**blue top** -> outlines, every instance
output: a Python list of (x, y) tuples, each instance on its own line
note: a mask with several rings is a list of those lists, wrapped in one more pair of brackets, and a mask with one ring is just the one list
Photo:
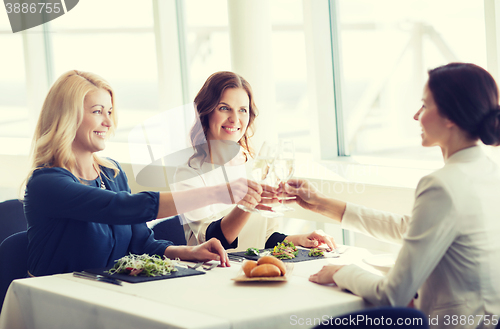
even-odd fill
[(28, 182), (25, 193), (24, 208), (28, 226), (28, 269), (32, 275), (39, 276), (112, 266), (116, 260), (130, 253), (139, 254), (145, 253), (163, 255), (165, 250), (173, 242), (154, 239), (152, 232), (145, 223), (156, 218), (159, 205), (159, 192), (143, 192), (131, 195), (127, 179), (120, 166), (116, 163), (121, 172), (113, 179), (113, 170), (101, 166), (102, 176), (107, 190), (100, 189), (101, 179), (86, 182), (90, 185), (82, 184), (70, 171), (58, 167), (36, 169)]

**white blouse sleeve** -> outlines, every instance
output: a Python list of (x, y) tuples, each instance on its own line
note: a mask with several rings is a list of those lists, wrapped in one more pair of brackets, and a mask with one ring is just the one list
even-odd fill
[(363, 234), (372, 236), (377, 239), (393, 243), (401, 244), (411, 216), (394, 214), (389, 212), (384, 212), (349, 203), (347, 203), (345, 212), (342, 219), (341, 226), (342, 228), (358, 232)]
[(393, 214), (362, 209), (346, 212), (347, 218), (346, 227), (354, 227), (359, 231), (392, 241), (403, 238), (403, 243), (394, 267), (383, 277), (370, 273), (354, 265), (345, 266), (334, 275), (334, 280), (340, 288), (349, 290), (355, 294), (361, 296), (375, 305), (406, 306), (434, 269), (456, 237), (458, 229), (454, 220), (456, 212), (449, 190), (435, 177), (430, 175), (421, 179), (416, 190), (413, 212), (410, 220)]
[[(195, 245), (200, 244), (206, 241), (206, 231), (209, 225), (214, 221), (219, 219), (218, 214), (213, 210), (213, 206), (210, 205), (205, 207), (181, 214), (180, 215), (183, 221), (185, 231), (186, 239), (188, 245)], [(202, 176), (195, 170), (187, 166), (180, 166), (175, 173), (175, 182), (172, 187), (174, 191), (179, 191), (208, 186)]]

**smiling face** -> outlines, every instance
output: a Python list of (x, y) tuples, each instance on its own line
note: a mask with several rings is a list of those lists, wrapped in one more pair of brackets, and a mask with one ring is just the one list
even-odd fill
[(433, 146), (437, 145), (442, 147), (446, 145), (450, 138), (450, 129), (454, 124), (448, 119), (440, 114), (431, 92), (426, 83), (422, 97), (423, 104), (419, 111), (414, 115), (414, 119), (420, 122), (422, 129), (422, 146)]
[(241, 88), (228, 88), (223, 93), (220, 100), (215, 109), (209, 116), (209, 128), (206, 136), (208, 140), (230, 140), (236, 142), (238, 142), (246, 132), (249, 121), (249, 98), (245, 90)]
[(106, 90), (102, 89), (98, 89), (88, 93), (85, 97), (84, 102), (84, 108), (82, 121), (77, 131), (76, 136), (73, 142), (73, 152), (76, 154), (83, 154), (87, 153), (91, 154), (103, 150), (105, 147), (105, 141), (110, 128), (112, 125), (112, 120), (111, 116), (112, 110), (112, 102), (110, 93)]

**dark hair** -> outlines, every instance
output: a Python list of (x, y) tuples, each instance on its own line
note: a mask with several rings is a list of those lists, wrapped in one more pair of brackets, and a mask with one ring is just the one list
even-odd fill
[(451, 63), (446, 65), (438, 67), (429, 71), (428, 87), (432, 94), (440, 113), (468, 133), (471, 139), (475, 139), (479, 138), (485, 145), (500, 145), (500, 118), (499, 95), (497, 84), (491, 74), (482, 68), (476, 65), (468, 63)]
[(254, 122), (258, 112), (257, 108), (255, 104), (252, 89), (249, 83), (242, 77), (235, 73), (227, 71), (221, 71), (213, 74), (207, 79), (195, 98), (194, 102), (199, 118), (191, 129), (190, 136), (192, 145), (195, 150), (195, 154), (190, 158), (201, 156), (205, 159), (208, 155), (202, 145), (206, 139), (207, 133), (209, 129), (209, 122), (210, 114), (214, 111), (220, 100), (224, 91), (230, 88), (241, 88), (245, 90), (249, 98), (249, 120), (247, 129), (242, 137), (238, 142), (250, 156), (253, 156), (253, 149), (251, 148), (249, 139), (254, 135)]

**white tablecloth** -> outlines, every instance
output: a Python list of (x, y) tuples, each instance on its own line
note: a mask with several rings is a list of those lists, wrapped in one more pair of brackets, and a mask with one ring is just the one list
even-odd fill
[(260, 282), (236, 283), (232, 279), (241, 273), (240, 263), (231, 262), (231, 268), (216, 268), (202, 275), (132, 284), (126, 283), (119, 286), (76, 278), (69, 274), (15, 280), (9, 288), (0, 317), (0, 329), (111, 328), (127, 329), (176, 328), (309, 328), (329, 317), (359, 310), (370, 306), (360, 298), (335, 287), (315, 284), (308, 281), (308, 277), (329, 263), (345, 264), (352, 263), (368, 268), (360, 259), (370, 254), (365, 250), (352, 247), (339, 258), (325, 259), (295, 263), (293, 271), (286, 282)]

